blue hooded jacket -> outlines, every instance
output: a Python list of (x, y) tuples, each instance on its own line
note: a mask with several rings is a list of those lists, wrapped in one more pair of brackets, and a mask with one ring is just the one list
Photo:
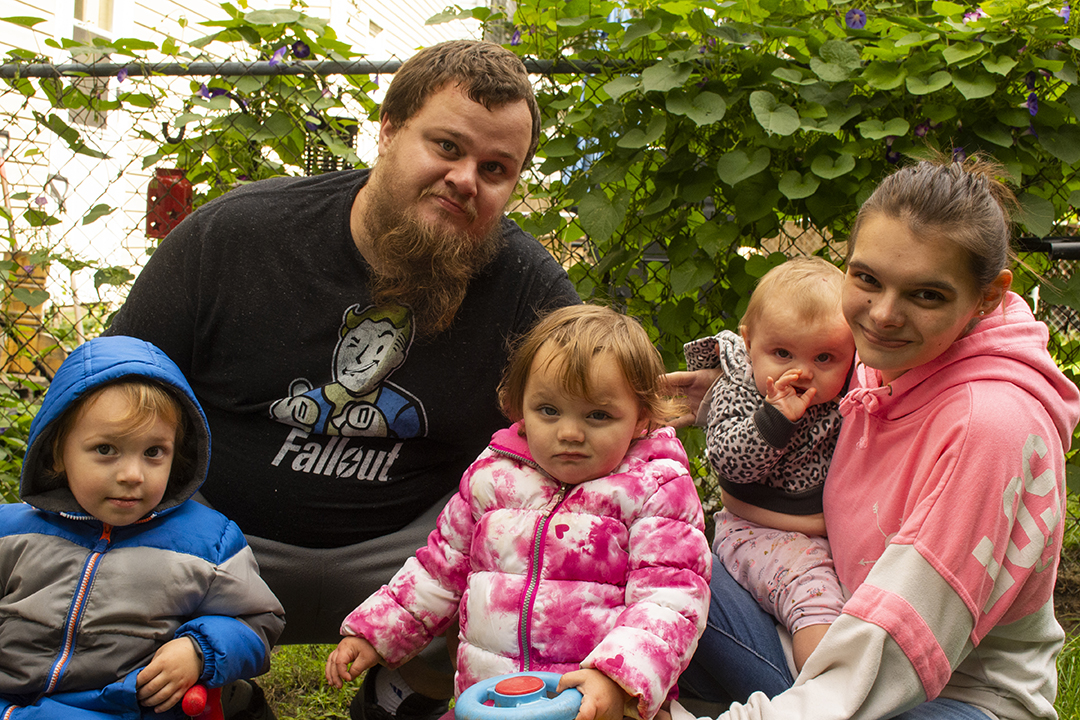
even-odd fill
[[(255, 560), (239, 528), (222, 515), (190, 499), (205, 479), (209, 458), (209, 431), (205, 417), (180, 369), (150, 342), (116, 335), (92, 340), (74, 350), (57, 372), (31, 427), (19, 488), (23, 504), (0, 505), (0, 697), (0, 720), (42, 718), (111, 718), (170, 717), (139, 706), (135, 695), (137, 674), (163, 644), (176, 637), (191, 637), (204, 660), (200, 681), (212, 686), (263, 673), (269, 666), (269, 652), (284, 626), (282, 606), (259, 576)], [(142, 520), (119, 528), (101, 522), (80, 507), (63, 476), (53, 471), (52, 445), (56, 421), (81, 398), (109, 384), (126, 379), (152, 382), (168, 387), (188, 417), (191, 463), (176, 464), (161, 502)]]

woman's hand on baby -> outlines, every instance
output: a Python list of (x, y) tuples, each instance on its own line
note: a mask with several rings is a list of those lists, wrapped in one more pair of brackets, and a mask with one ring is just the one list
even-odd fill
[(671, 426), (676, 428), (694, 425), (702, 401), (707, 392), (722, 373), (720, 368), (707, 368), (694, 371), (682, 371), (669, 373), (663, 376), (667, 395), (686, 404), (689, 409), (687, 413), (670, 422)]
[(583, 696), (580, 708), (575, 720), (622, 720), (626, 703), (630, 697), (622, 687), (599, 670), (591, 669), (583, 669), (564, 674), (560, 680), (556, 692), (561, 692), (568, 688), (577, 688)]
[(378, 664), (381, 658), (370, 642), (361, 637), (349, 636), (343, 638), (329, 656), (326, 663), (325, 675), (328, 683), (335, 688), (341, 688), (345, 682), (353, 681), (364, 672)]
[(775, 407), (790, 421), (795, 422), (800, 420), (812, 403), (817, 391), (813, 386), (800, 395), (794, 385), (802, 376), (801, 370), (788, 370), (782, 374), (780, 378), (776, 380), (770, 377), (766, 381), (766, 402)]
[(164, 644), (154, 655), (151, 661), (137, 676), (137, 697), (140, 704), (147, 707), (154, 707), (157, 714), (167, 711), (183, 698), (184, 693), (197, 682), (202, 672), (203, 664), (194, 642), (190, 637), (184, 636), (172, 640)]

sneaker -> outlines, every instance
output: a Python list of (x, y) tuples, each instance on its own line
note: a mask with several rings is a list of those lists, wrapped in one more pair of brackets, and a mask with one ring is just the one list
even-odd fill
[(368, 671), (350, 705), (350, 720), (437, 720), (449, 710), (449, 699), (435, 699), (414, 692), (403, 699), (396, 712), (392, 713), (379, 705), (376, 698), (375, 677), (381, 666), (376, 665)]
[(223, 715), (226, 720), (276, 720), (276, 717), (266, 701), (263, 690), (252, 680), (237, 680), (222, 687), (221, 699)]

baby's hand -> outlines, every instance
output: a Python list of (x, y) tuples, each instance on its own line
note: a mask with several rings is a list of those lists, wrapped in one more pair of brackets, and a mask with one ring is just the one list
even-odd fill
[(568, 688), (577, 688), (583, 695), (581, 706), (575, 720), (622, 720), (626, 703), (630, 697), (620, 685), (597, 669), (581, 669), (563, 675), (555, 692), (561, 692)]
[(137, 676), (137, 698), (143, 706), (154, 707), (157, 714), (168, 710), (181, 700), (185, 692), (197, 682), (202, 672), (203, 666), (193, 640), (186, 636), (173, 639), (158, 649), (151, 661)]
[(811, 387), (800, 395), (794, 385), (802, 376), (802, 372), (798, 370), (787, 370), (777, 381), (770, 377), (766, 379), (766, 402), (775, 407), (791, 422), (795, 422), (802, 418), (816, 394), (816, 388)]
[(341, 688), (345, 682), (351, 681), (367, 670), (379, 663), (381, 658), (370, 642), (361, 637), (349, 636), (343, 638), (329, 656), (326, 663), (325, 675), (328, 683), (335, 688)]

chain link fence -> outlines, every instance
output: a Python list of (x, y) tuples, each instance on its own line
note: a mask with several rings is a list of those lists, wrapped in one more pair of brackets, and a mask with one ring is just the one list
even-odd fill
[[(0, 405), (5, 415), (0, 432), (0, 476), (17, 474), (27, 428), (42, 391), (69, 350), (100, 333), (158, 242), (183, 217), (205, 201), (247, 181), (278, 174), (313, 174), (375, 162), (378, 138), (377, 107), (381, 86), (401, 63), (395, 58), (380, 62), (275, 64), (271, 62), (136, 66), (113, 65), (0, 65), (0, 175), (8, 243), (0, 261), (0, 381)], [(538, 162), (523, 183), (532, 191), (510, 208), (515, 217), (558, 214), (559, 224), (540, 236), (553, 254), (567, 267), (585, 296), (600, 297), (633, 311), (652, 302), (651, 288), (670, 282), (664, 248), (646, 246), (632, 277), (612, 277), (607, 259), (591, 244), (566, 193), (574, 174), (593, 161), (586, 146), (579, 146), (580, 162), (556, 175), (541, 175)], [(743, 255), (819, 253), (838, 261), (844, 258), (846, 225), (817, 228), (804, 218), (788, 218), (774, 237), (733, 243), (731, 252)], [(1052, 282), (1070, 279), (1079, 255), (1068, 241), (1076, 226), (1059, 223), (1049, 238), (1023, 238), (1021, 261)], [(1038, 313), (1052, 328), (1052, 350), (1064, 367), (1080, 365), (1080, 317), (1073, 308), (1039, 302)], [(532, 63), (539, 90), (551, 93), (583, 92), (571, 71), (588, 73), (588, 67)], [(642, 317), (654, 334), (670, 346), (715, 331), (715, 326), (671, 326), (662, 316)], [(168, 161), (186, 140), (201, 157), (203, 170), (192, 179)], [(257, 107), (247, 98), (274, 78), (275, 107)], [(734, 215), (735, 207), (717, 207), (708, 193), (700, 201), (706, 217)], [(1038, 297), (1035, 277), (1020, 270), (1017, 287)], [(635, 219), (631, 216), (617, 232), (640, 243)], [(1080, 536), (1080, 519), (1073, 501), (1068, 519), (1069, 533)], [(1080, 557), (1065, 558), (1075, 582)], [(719, 317), (721, 309), (705, 306), (699, 317)], [(298, 126), (302, 141), (284, 139)], [(334, 99), (328, 111), (320, 105), (321, 98)], [(699, 301), (709, 305), (710, 292), (701, 292)], [(669, 351), (665, 358), (673, 369), (677, 361)]]

